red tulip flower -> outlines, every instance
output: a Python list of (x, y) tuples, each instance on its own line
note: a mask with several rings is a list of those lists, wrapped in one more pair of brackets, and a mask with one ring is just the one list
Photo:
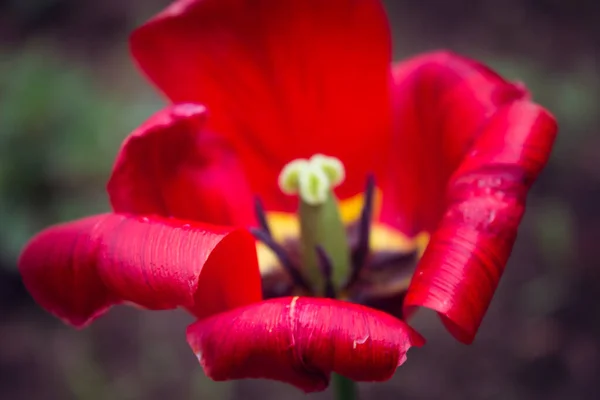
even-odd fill
[(552, 115), (530, 100), (524, 86), (510, 83), (480, 63), (449, 52), (428, 53), (395, 65), (391, 61), (390, 33), (382, 5), (375, 0), (179, 0), (132, 34), (131, 52), (144, 73), (172, 103), (127, 137), (119, 153), (108, 186), (113, 212), (48, 228), (30, 241), (18, 262), (27, 289), (44, 308), (73, 326), (83, 327), (115, 304), (130, 303), (153, 310), (183, 307), (198, 318), (188, 329), (187, 338), (208, 376), (214, 379), (267, 378), (288, 382), (308, 392), (326, 388), (332, 371), (356, 381), (382, 381), (391, 377), (411, 346), (420, 346), (424, 340), (404, 322), (418, 306), (435, 310), (453, 336), (465, 343), (472, 342), (507, 263), (525, 207), (527, 192), (548, 160), (557, 129)]

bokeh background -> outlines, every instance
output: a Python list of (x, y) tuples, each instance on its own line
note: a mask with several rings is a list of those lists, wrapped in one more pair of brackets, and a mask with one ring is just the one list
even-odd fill
[[(129, 31), (168, 4), (168, 0), (1, 0), (0, 5), (0, 399), (79, 399), (86, 400), (167, 399), (301, 399), (304, 395), (287, 385), (264, 381), (214, 383), (205, 378), (183, 335), (190, 317), (178, 312), (150, 313), (119, 306), (84, 331), (74, 331), (39, 309), (24, 289), (15, 266), (19, 251), (31, 234), (48, 225), (109, 209), (104, 189), (119, 144), (130, 131), (163, 104), (135, 70), (128, 56), (126, 41)], [(363, 399), (600, 399), (600, 112), (600, 3), (594, 0), (451, 0), (388, 0), (386, 4), (392, 25), (396, 60), (427, 49), (448, 48), (485, 61), (509, 78), (526, 82), (536, 100), (554, 112), (560, 122), (560, 134), (550, 163), (535, 186), (511, 261), (475, 344), (467, 347), (453, 341), (432, 314), (419, 314), (415, 324), (430, 341), (426, 347), (409, 355), (408, 361), (389, 383), (360, 385)], [(309, 398), (332, 398), (327, 391)]]

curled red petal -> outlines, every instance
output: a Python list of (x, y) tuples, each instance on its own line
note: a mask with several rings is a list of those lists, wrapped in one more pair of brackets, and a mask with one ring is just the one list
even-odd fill
[(117, 302), (112, 296), (100, 278), (95, 267), (99, 249), (97, 243), (89, 238), (91, 234), (109, 215), (98, 215), (48, 229), (33, 237), (23, 250), (18, 262), (19, 269), (24, 283), (34, 299), (48, 311), (72, 325), (79, 327), (104, 313), (109, 307)]
[(178, 104), (167, 108), (157, 113), (131, 134), (125, 141), (117, 157), (108, 186), (109, 197), (115, 212), (142, 214), (154, 214), (184, 219), (191, 219), (215, 224), (248, 226), (254, 222), (251, 194), (241, 167), (233, 151), (222, 137), (216, 136), (205, 129), (206, 113), (205, 107), (195, 104)]
[(501, 109), (488, 123), (466, 157), (452, 177), (447, 190), (447, 207), (439, 226), (433, 235), (412, 279), (404, 304), (406, 311), (415, 306), (428, 307), (438, 312), (449, 331), (459, 340), (465, 343), (472, 342), (497, 286), (511, 252), (521, 218), (523, 214), (528, 190), (548, 160), (557, 130), (556, 122), (548, 112), (539, 106), (525, 101), (518, 101)]
[(343, 197), (361, 192), (368, 172), (379, 173), (385, 166), (381, 157), (389, 139), (389, 67), (391, 59), (391, 44), (386, 15), (380, 1), (368, 0), (253, 0), (179, 0), (134, 32), (131, 38), (131, 51), (143, 71), (174, 102), (193, 101), (206, 105), (210, 112), (209, 126), (229, 139), (242, 159), (253, 191), (260, 194), (267, 209), (294, 210), (296, 200), (281, 193), (276, 185), (278, 173), (285, 164), (297, 158), (322, 153), (340, 158), (347, 169), (347, 178), (337, 193)]
[(391, 150), (392, 156), (387, 180), (382, 186), (383, 194), (382, 219), (410, 235), (425, 231), (433, 231), (444, 211), (445, 203), (444, 195), (449, 178), (461, 162), (488, 119), (501, 107), (527, 95), (523, 87), (508, 82), (485, 65), (453, 53), (441, 51), (422, 55), (396, 65), (393, 70), (394, 126)]
[(25, 285), (37, 302), (48, 311), (76, 327), (84, 326), (108, 309), (111, 305), (126, 301), (151, 309), (167, 309), (185, 307), (199, 317), (203, 317), (261, 300), (261, 286), (253, 237), (244, 230), (226, 230), (201, 223), (171, 219), (138, 217), (116, 214), (104, 214), (48, 228), (37, 235), (27, 244), (19, 260), (19, 268)]
[(424, 345), (424, 339), (405, 323), (385, 313), (356, 304), (322, 298), (288, 297), (265, 301), (200, 320), (189, 327), (187, 335), (188, 341), (208, 376), (215, 380), (223, 380), (249, 378), (267, 378), (289, 383), (307, 392), (324, 390), (328, 385), (331, 373), (335, 372), (356, 381), (386, 381), (406, 359), (406, 354), (410, 347)]

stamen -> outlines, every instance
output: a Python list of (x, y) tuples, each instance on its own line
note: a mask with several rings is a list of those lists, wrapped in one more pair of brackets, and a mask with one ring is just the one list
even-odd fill
[(288, 274), (296, 286), (298, 286), (310, 293), (312, 291), (309, 285), (293, 262), (284, 248), (278, 243), (266, 232), (261, 229), (254, 228), (250, 228), (250, 232), (254, 235), (255, 238), (259, 240), (272, 250), (279, 260), (281, 265)]
[(369, 244), (371, 227), (371, 223), (373, 212), (375, 185), (375, 179), (373, 175), (368, 175), (364, 196), (364, 202), (358, 226), (358, 242), (352, 254), (352, 271), (347, 283), (346, 287), (350, 286), (358, 280), (361, 270), (365, 264), (369, 251)]
[(254, 209), (256, 218), (262, 231), (263, 231), (270, 236), (272, 236), (272, 234), (266, 217), (266, 213), (264, 208), (262, 202), (259, 197), (256, 196), (254, 199)]
[(333, 268), (332, 261), (323, 247), (319, 245), (320, 246), (316, 246), (316, 250), (319, 262), (319, 267), (324, 278), (324, 288), (325, 296), (332, 299), (336, 298), (336, 291), (333, 284), (332, 277)]
[(412, 251), (406, 252), (382, 252), (375, 254), (370, 261), (369, 268), (373, 270), (381, 270), (392, 266), (396, 267), (400, 265), (404, 265), (408, 263), (413, 263), (417, 260), (418, 254), (416, 250)]

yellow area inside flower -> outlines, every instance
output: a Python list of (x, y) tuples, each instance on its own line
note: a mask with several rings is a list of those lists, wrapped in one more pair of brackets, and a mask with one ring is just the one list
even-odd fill
[[(397, 252), (409, 252), (416, 251), (420, 258), (429, 241), (429, 234), (424, 232), (419, 234), (412, 238), (393, 228), (384, 224), (376, 222), (371, 225), (369, 244), (371, 251), (376, 252), (392, 251)], [(300, 234), (300, 224), (296, 213), (268, 212), (266, 216), (273, 237), (277, 242), (281, 243), (291, 239), (297, 239)], [(353, 224), (359, 220), (364, 202), (364, 197), (362, 193), (341, 201), (339, 205), (341, 219), (346, 226)], [(257, 242), (257, 251), (261, 274), (267, 274), (281, 267), (275, 253), (261, 242)], [(378, 216), (381, 206), (381, 191), (375, 190), (373, 216)]]

